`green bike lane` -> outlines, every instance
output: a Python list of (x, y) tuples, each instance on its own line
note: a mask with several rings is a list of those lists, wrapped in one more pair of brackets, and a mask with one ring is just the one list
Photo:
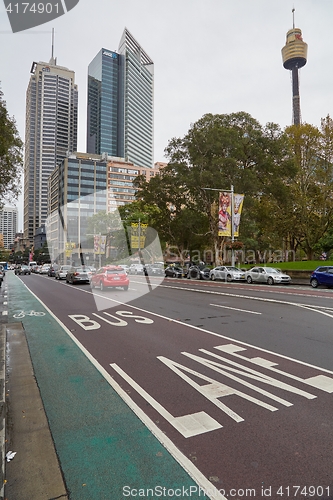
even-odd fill
[(151, 421), (150, 431), (111, 386), (104, 371), (74, 340), (71, 334), (29, 290), (17, 276), (8, 272), (8, 323), (21, 321), (24, 327), (34, 371), (70, 500), (120, 500), (124, 498), (189, 498), (193, 499), (222, 498), (218, 493), (204, 493), (205, 482), (198, 481), (198, 472), (190, 462), (178, 452), (167, 438), (161, 443), (154, 434), (154, 425)]

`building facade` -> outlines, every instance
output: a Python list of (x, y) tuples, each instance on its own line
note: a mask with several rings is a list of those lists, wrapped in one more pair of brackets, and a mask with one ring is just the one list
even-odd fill
[[(77, 255), (79, 248), (86, 249), (93, 234), (89, 234), (89, 218), (100, 212), (107, 213), (115, 211), (117, 207), (133, 202), (136, 190), (133, 185), (134, 179), (139, 175), (145, 175), (148, 180), (159, 173), (159, 168), (148, 168), (138, 167), (122, 158), (103, 155), (95, 155), (88, 153), (81, 153), (77, 152), (65, 158), (52, 173), (49, 179), (49, 213), (46, 226), (48, 246), (55, 261), (59, 255), (62, 262), (66, 256), (66, 250)], [(68, 247), (72, 242), (73, 248)]]
[(0, 235), (2, 235), (3, 245), (5, 249), (9, 249), (13, 248), (14, 244), (15, 237), (17, 232), (18, 220), (18, 209), (15, 207), (5, 207), (0, 211)]
[(78, 91), (75, 81), (75, 73), (69, 69), (57, 65), (55, 59), (51, 58), (49, 63), (40, 62), (32, 64), (31, 75), (27, 91), (26, 102), (26, 124), (24, 178), (24, 238), (32, 242), (37, 229), (44, 224), (47, 217), (48, 207), (48, 179), (58, 163), (70, 152), (77, 150)]
[(88, 74), (88, 102), (87, 125), (87, 153), (100, 154), (106, 153), (110, 156), (122, 157), (133, 164), (148, 168), (153, 168), (153, 131), (154, 127), (153, 116), (154, 92), (154, 64), (150, 58), (126, 28), (120, 41), (118, 52), (102, 49), (89, 65)]

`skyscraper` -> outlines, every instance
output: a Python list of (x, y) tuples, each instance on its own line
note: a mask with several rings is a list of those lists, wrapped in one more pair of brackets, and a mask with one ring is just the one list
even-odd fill
[(15, 207), (11, 207), (5, 206), (0, 212), (0, 235), (3, 235), (4, 248), (11, 249), (14, 243), (15, 237), (17, 231), (18, 209)]
[(78, 91), (75, 81), (75, 73), (69, 69), (57, 65), (56, 60), (52, 57), (49, 63), (39, 62), (32, 62), (31, 75), (27, 91), (26, 104), (26, 126), (24, 180), (24, 238), (33, 242), (33, 237), (38, 227), (45, 223), (48, 209), (48, 178), (56, 166), (68, 153), (77, 150), (77, 127)]
[(153, 112), (154, 90), (154, 63), (126, 28), (125, 29), (120, 41), (118, 52), (103, 49), (98, 53), (89, 66), (88, 73), (88, 106), (87, 129), (87, 152), (97, 154), (106, 153), (113, 156), (122, 157), (136, 165), (149, 168), (153, 167)]

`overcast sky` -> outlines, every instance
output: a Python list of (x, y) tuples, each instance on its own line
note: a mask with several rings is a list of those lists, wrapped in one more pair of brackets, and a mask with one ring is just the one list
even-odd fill
[[(80, 0), (77, 6), (63, 16), (46, 24), (20, 33), (12, 34), (3, 1), (0, 5), (0, 56), (1, 66), (0, 79), (10, 115), (15, 117), (20, 135), (24, 140), (25, 126), (25, 99), (32, 61), (48, 62), (51, 56), (51, 30), (55, 29), (55, 55), (59, 64), (75, 71), (79, 92), (78, 151), (86, 152), (87, 67), (101, 47), (116, 51), (125, 26), (154, 62), (155, 83), (154, 126), (154, 161), (165, 161), (164, 150), (171, 138), (184, 136), (192, 124), (207, 113), (221, 114), (242, 111), (248, 112), (263, 125), (273, 121), (283, 128), (291, 124), (292, 118), (291, 74), (282, 65), (281, 49), (285, 43), (286, 32), (292, 27), (292, 8), (295, 7), (295, 26), (302, 29), (303, 39), (308, 45), (308, 62), (300, 72), (301, 120), (320, 127), (320, 119), (333, 112), (333, 45), (332, 40), (333, 0), (102, 0)], [(19, 230), (23, 226), (20, 219)]]

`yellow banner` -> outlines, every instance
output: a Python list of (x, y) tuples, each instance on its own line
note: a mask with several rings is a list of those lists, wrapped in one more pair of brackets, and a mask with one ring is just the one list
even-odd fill
[[(140, 249), (144, 248), (145, 245), (146, 235), (148, 224), (131, 223), (131, 248), (134, 249)], [(139, 232), (140, 234), (140, 247), (139, 244)]]
[(106, 242), (106, 236), (104, 235), (95, 235), (94, 238), (94, 253), (97, 254), (105, 254)]

